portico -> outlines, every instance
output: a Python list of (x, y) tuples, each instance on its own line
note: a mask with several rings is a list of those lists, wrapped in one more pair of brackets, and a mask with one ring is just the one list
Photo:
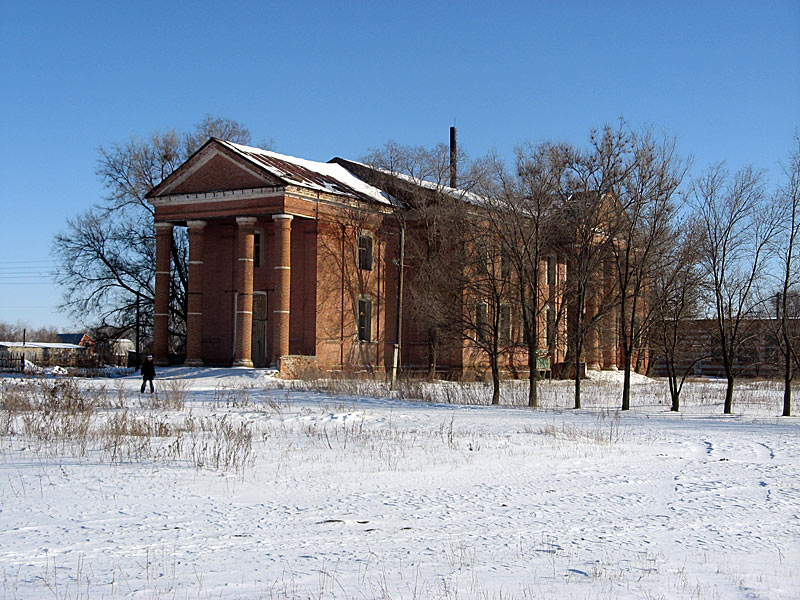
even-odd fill
[[(301, 160), (213, 139), (147, 195), (156, 212), (156, 294), (154, 324), (154, 356), (161, 365), (169, 362), (171, 257), (175, 249), (174, 240), (186, 233), (188, 244), (185, 311), (186, 321), (185, 365), (227, 365), (246, 367), (278, 366), (282, 358), (292, 355), (319, 357), (332, 364), (365, 364), (372, 369), (382, 369), (383, 349), (368, 350), (366, 341), (356, 338), (357, 298), (384, 298), (385, 269), (353, 276), (350, 253), (360, 231), (381, 228), (387, 195), (359, 181), (341, 166)], [(374, 319), (385, 318), (386, 302), (375, 302)], [(366, 207), (367, 218), (353, 219), (353, 206)], [(382, 332), (368, 340), (372, 347), (386, 342)], [(383, 267), (383, 255), (375, 259)]]

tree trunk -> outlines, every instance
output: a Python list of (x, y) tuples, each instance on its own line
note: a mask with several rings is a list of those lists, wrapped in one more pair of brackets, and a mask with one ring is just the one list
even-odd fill
[(671, 411), (675, 412), (679, 412), (680, 402), (680, 393), (676, 386), (671, 391)]
[(680, 388), (678, 387), (677, 376), (674, 370), (668, 366), (668, 379), (671, 402), (671, 406), (670, 410), (674, 412), (679, 412), (680, 396)]
[(623, 365), (624, 373), (622, 399), (622, 403), (621, 410), (625, 411), (630, 409), (630, 396), (631, 374), (632, 350), (631, 346), (626, 339), (623, 344)]
[[(580, 383), (581, 375), (580, 368), (583, 346), (583, 339), (581, 330), (582, 322), (580, 311), (576, 311), (574, 323), (574, 334), (575, 338), (574, 343), (574, 365), (575, 369), (574, 378), (574, 409), (581, 409), (581, 388)], [(583, 306), (583, 302), (579, 300), (577, 306)]]
[(732, 374), (727, 374), (727, 382), (725, 398), (724, 409), (724, 414), (732, 414), (733, 395), (734, 385), (734, 378)]
[(493, 384), (493, 391), (491, 405), (499, 405), (500, 393), (500, 377), (499, 370), (498, 357), (495, 355), (490, 358), (492, 376)]
[(529, 347), (528, 352), (529, 378), (529, 383), (528, 406), (532, 408), (538, 408), (538, 381), (539, 377), (538, 372), (538, 349), (536, 348)]
[(623, 389), (621, 410), (625, 411), (630, 409), (630, 397), (631, 375), (630, 357), (626, 356), (625, 360), (624, 369)]
[(428, 361), (429, 365), (428, 370), (428, 380), (433, 381), (436, 377), (436, 370), (438, 358), (438, 346), (439, 342), (438, 329), (434, 327), (429, 330), (428, 350), (429, 348)]
[(783, 409), (782, 416), (791, 416), (791, 389), (792, 371), (791, 352), (789, 347), (787, 345), (785, 354), (784, 377), (784, 386)]

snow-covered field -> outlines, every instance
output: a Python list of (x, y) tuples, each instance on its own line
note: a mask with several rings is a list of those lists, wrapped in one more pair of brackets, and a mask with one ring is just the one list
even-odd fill
[[(138, 394), (138, 378), (70, 380), (0, 380), (4, 408), (0, 413), (0, 558), (3, 598), (779, 598), (800, 598), (800, 419), (778, 417), (782, 392), (770, 382), (739, 386), (732, 416), (722, 416), (722, 383), (689, 383), (680, 414), (670, 413), (664, 383), (636, 380), (629, 413), (618, 413), (620, 382), (602, 379), (584, 384), (584, 410), (573, 411), (570, 382), (543, 383), (541, 410), (523, 409), (524, 384), (507, 384), (501, 407), (482, 406), (486, 386), (445, 384), (425, 390), (440, 403), (381, 398), (376, 385), (339, 383), (335, 393), (276, 381), (264, 370), (161, 369), (155, 397)], [(69, 406), (53, 404), (56, 394), (71, 398)], [(469, 405), (446, 404), (455, 398)]]

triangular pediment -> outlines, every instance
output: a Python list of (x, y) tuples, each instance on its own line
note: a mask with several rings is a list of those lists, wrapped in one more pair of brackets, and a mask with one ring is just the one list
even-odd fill
[(147, 194), (147, 197), (215, 192), (278, 186), (284, 186), (286, 182), (231, 152), (216, 140), (212, 139), (163, 181)]

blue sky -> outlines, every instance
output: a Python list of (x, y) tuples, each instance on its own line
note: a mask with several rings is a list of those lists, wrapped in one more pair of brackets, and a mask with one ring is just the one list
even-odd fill
[(235, 119), (249, 127), (255, 140), (273, 138), (276, 151), (322, 161), (337, 155), (354, 159), (391, 139), (403, 144), (428, 145), (447, 141), (449, 127), (456, 122), (461, 147), (476, 157), (492, 150), (509, 157), (517, 143), (550, 139), (584, 143), (591, 128), (625, 117), (633, 126), (651, 125), (676, 137), (681, 151), (695, 157), (695, 171), (723, 159), (733, 170), (749, 163), (766, 170), (775, 182), (800, 122), (800, 1), (538, 2), (202, 2), (56, 2), (3, 0), (0, 4), (0, 110), (3, 140), (0, 150), (3, 252), (0, 256), (0, 321), (66, 329), (81, 325), (56, 310), (61, 296), (46, 274), (56, 266), (49, 252), (53, 236), (104, 194), (94, 172), (98, 146), (164, 129), (188, 130), (207, 114)]

